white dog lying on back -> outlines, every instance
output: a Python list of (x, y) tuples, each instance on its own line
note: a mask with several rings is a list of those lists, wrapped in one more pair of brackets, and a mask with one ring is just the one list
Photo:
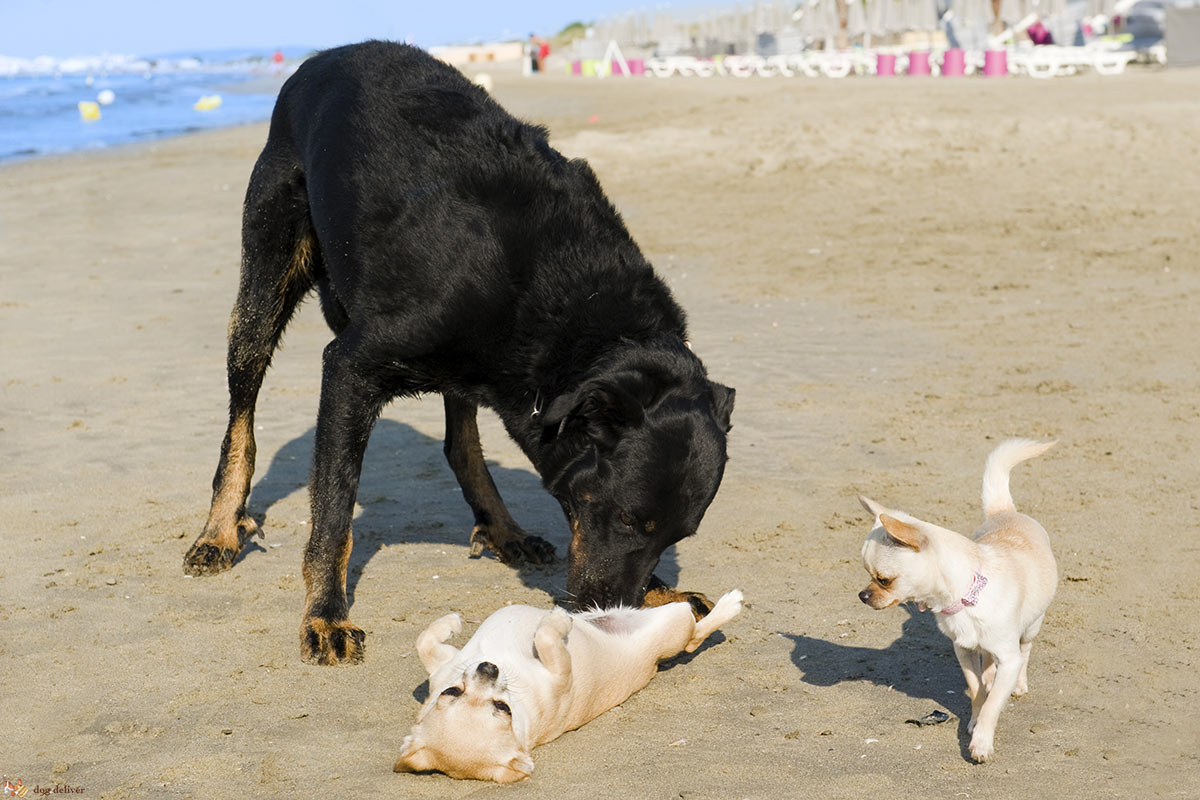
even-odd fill
[(533, 772), (532, 749), (584, 724), (625, 700), (652, 680), (660, 660), (697, 649), (710, 634), (741, 611), (742, 593), (736, 589), (724, 595), (704, 618), (696, 621), (690, 603), (676, 602), (654, 608), (623, 608), (577, 614), (518, 605), (505, 607), (489, 617), (460, 651), (445, 641), (462, 629), (461, 616), (452, 613), (433, 622), (417, 639), (417, 650), (429, 676), (430, 693), (394, 767), (396, 772), (437, 770), (453, 777), (512, 782), (526, 778)]

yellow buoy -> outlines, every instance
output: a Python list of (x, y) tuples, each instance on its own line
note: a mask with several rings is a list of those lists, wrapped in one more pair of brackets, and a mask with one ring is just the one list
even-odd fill
[(89, 101), (79, 101), (78, 108), (82, 121), (87, 122), (97, 121), (102, 117), (98, 103)]
[(207, 95), (203, 96), (194, 104), (193, 108), (198, 111), (209, 111), (217, 108), (221, 105), (222, 99), (218, 93), (213, 95)]

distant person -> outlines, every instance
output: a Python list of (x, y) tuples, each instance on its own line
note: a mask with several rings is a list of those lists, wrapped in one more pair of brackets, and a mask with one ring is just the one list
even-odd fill
[(549, 43), (543, 38), (531, 33), (525, 48), (525, 53), (530, 72), (535, 73), (543, 71), (544, 67), (544, 61), (550, 50)]

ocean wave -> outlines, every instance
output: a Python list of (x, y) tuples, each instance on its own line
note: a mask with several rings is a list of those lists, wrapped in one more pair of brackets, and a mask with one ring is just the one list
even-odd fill
[(151, 56), (114, 53), (63, 57), (45, 55), (29, 58), (0, 55), (0, 77), (73, 75), (171, 73), (180, 72), (254, 72), (269, 67), (276, 52), (283, 54), (282, 68), (293, 67), (313, 52), (313, 48), (302, 46), (289, 46), (284, 48), (256, 50), (241, 49), (231, 50), (207, 50), (190, 53), (175, 53)]

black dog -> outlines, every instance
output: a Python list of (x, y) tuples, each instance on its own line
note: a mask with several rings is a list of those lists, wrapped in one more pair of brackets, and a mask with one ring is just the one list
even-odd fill
[(183, 561), (189, 575), (214, 574), (230, 567), (257, 526), (245, 511), (255, 460), (253, 425), (257, 394), (279, 338), (298, 303), (315, 287), (335, 339), (325, 348), (311, 485), (312, 531), (302, 565), (308, 595), (300, 633), (303, 660), (322, 664), (361, 661), (365, 634), (349, 622), (345, 586), (353, 510), (367, 438), (383, 406), (395, 397), (436, 391), (445, 397), (445, 453), (475, 517), (472, 549), (490, 548), (504, 562), (554, 560), (553, 546), (520, 530), (501, 501), (483, 460), (476, 423), (478, 405), (494, 409), (566, 512), (573, 534), (568, 553), (567, 589), (577, 607), (655, 604), (685, 597), (703, 614), (709, 606), (702, 595), (673, 592), (652, 574), (665, 548), (695, 532), (722, 479), (734, 391), (708, 380), (703, 365), (687, 346), (684, 314), (640, 252), (585, 161), (565, 159), (548, 145), (546, 130), (517, 121), (460, 73), (412, 46), (369, 41), (320, 53), (303, 64), (281, 89), (265, 147), (251, 175), (244, 208), (242, 272), (229, 330), (228, 371), (230, 419), (215, 477), (209, 521)]

